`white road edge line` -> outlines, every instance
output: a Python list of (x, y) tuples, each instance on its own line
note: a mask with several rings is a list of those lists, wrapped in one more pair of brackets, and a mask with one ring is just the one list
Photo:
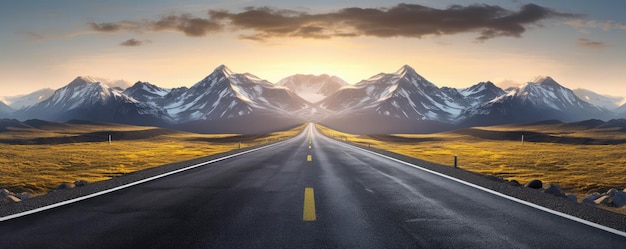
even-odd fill
[(342, 143), (326, 137), (330, 140), (336, 143), (352, 147), (393, 161), (439, 176), (486, 192), (512, 201), (543, 211), (580, 223), (602, 230), (624, 237), (626, 237), (626, 232), (605, 226), (589, 221), (567, 214), (554, 210), (548, 208), (501, 193), (478, 185), (455, 178), (441, 173), (424, 168), (414, 164), (410, 163), (391, 157), (372, 151), (368, 150), (346, 143)]
[[(151, 181), (185, 171), (200, 167), (217, 162), (225, 160), (242, 155), (256, 151), (268, 148), (282, 144), (290, 140), (289, 139), (284, 141), (244, 151), (234, 154), (218, 158), (208, 161), (200, 163), (183, 168), (158, 175), (133, 182), (113, 188), (87, 195), (42, 207), (6, 216), (0, 218), (0, 222), (9, 220), (29, 215), (37, 213), (66, 205), (85, 200), (116, 191)], [(301, 135), (299, 134), (292, 138), (292, 139)]]

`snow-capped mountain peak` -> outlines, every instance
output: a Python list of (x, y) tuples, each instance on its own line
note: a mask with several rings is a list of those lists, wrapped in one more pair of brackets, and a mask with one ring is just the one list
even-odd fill
[(197, 120), (205, 120), (226, 119), (249, 115), (257, 110), (288, 111), (296, 111), (306, 107), (306, 102), (285, 88), (276, 86), (249, 73), (239, 74), (234, 73), (222, 64), (209, 75), (178, 96), (168, 96), (169, 100), (165, 107), (172, 116), (181, 122)]
[(373, 109), (377, 114), (396, 118), (414, 120), (425, 120), (448, 121), (460, 113), (463, 107), (458, 100), (461, 96), (456, 91), (452, 92), (444, 91), (420, 75), (410, 66), (405, 65), (394, 73), (388, 74), (379, 74), (358, 83), (351, 87), (343, 88), (322, 102), (322, 107), (335, 111), (345, 112), (354, 109)]
[(41, 102), (16, 113), (16, 116), (26, 118), (39, 118), (57, 121), (65, 121), (71, 119), (80, 119), (139, 124), (161, 124), (169, 122), (169, 118), (164, 110), (139, 101), (125, 94), (116, 88), (112, 88), (89, 77), (81, 76), (76, 78), (67, 85), (57, 90), (47, 99)]
[(66, 86), (69, 87), (79, 87), (84, 85), (91, 84), (99, 83), (100, 82), (96, 80), (89, 76), (79, 76), (77, 77)]
[(461, 119), (465, 119), (467, 125), (499, 124), (521, 122), (530, 122), (551, 119), (558, 119), (564, 121), (570, 121), (581, 120), (587, 118), (594, 118), (603, 117), (607, 115), (603, 110), (584, 101), (579, 98), (569, 89), (564, 87), (550, 77), (545, 77), (541, 76), (533, 79), (519, 88), (512, 90), (501, 96), (475, 108), (467, 110), (461, 115)]
[(403, 77), (408, 74), (416, 75), (417, 73), (415, 70), (415, 69), (408, 65), (405, 65), (403, 66), (395, 72), (395, 74), (401, 77)]

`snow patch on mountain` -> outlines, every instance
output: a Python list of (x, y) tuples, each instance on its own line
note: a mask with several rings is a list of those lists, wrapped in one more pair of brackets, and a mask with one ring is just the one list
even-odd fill
[(286, 87), (301, 97), (309, 102), (314, 103), (318, 102), (337, 91), (340, 88), (348, 85), (348, 83), (341, 79), (335, 76), (330, 76), (326, 74), (318, 75), (311, 75), (297, 74), (285, 78), (277, 82), (276, 85)]
[(8, 105), (12, 108), (16, 110), (23, 109), (34, 105), (50, 97), (54, 93), (54, 89), (46, 88), (31, 93), (22, 95), (10, 96), (0, 97), (0, 101), (1, 101)]
[(589, 103), (606, 109), (611, 111), (616, 109), (624, 103), (625, 99), (624, 97), (619, 97), (607, 95), (599, 94), (590, 90), (579, 88), (573, 90), (574, 94), (581, 99)]

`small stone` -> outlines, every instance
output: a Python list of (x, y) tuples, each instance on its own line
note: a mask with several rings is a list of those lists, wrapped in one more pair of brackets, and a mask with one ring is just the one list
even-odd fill
[(564, 191), (556, 184), (550, 183), (552, 184), (547, 184), (547, 188), (542, 192), (549, 194), (559, 197), (563, 197), (563, 198), (567, 197)]
[(569, 195), (567, 195), (567, 199), (575, 203), (578, 203), (577, 197), (575, 195), (571, 194)]
[(84, 180), (77, 180), (79, 181), (75, 181), (74, 184), (76, 187), (80, 187), (84, 186), (88, 184), (88, 182)]
[(518, 181), (514, 180), (510, 180), (512, 181), (509, 181), (509, 184), (513, 186), (521, 186), (521, 185)]
[(544, 186), (543, 185), (542, 181), (538, 180), (533, 180), (524, 185), (525, 187), (533, 189), (540, 189)]
[(57, 186), (56, 190), (70, 189), (75, 187), (73, 183), (69, 183), (65, 182), (66, 183), (61, 183), (61, 184)]

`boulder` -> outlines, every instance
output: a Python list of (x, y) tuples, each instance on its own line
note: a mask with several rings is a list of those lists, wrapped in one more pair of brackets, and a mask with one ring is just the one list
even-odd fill
[(556, 184), (551, 183), (546, 185), (546, 189), (543, 190), (543, 192), (549, 194), (559, 197), (566, 198), (567, 196), (563, 190)]
[(578, 203), (577, 197), (575, 195), (571, 194), (569, 196), (568, 194), (566, 198), (571, 201), (575, 203)]
[(533, 189), (541, 189), (543, 187), (543, 183), (539, 180), (537, 180), (535, 179), (525, 184), (524, 187), (530, 188)]
[(626, 192), (622, 191), (618, 191), (611, 197), (612, 199), (613, 205), (619, 208), (620, 207), (622, 207), (626, 205)]

